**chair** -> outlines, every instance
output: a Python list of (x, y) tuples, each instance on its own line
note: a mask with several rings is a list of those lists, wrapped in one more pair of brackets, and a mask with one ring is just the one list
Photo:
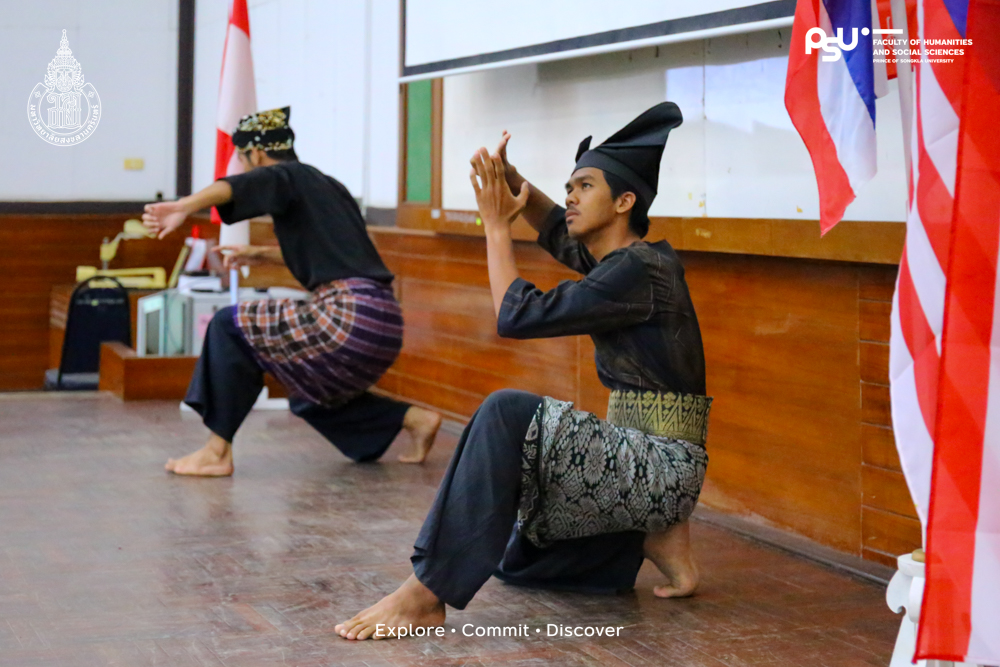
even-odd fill
[(45, 390), (96, 390), (98, 386), (98, 377), (101, 343), (107, 341), (119, 341), (131, 347), (130, 301), (127, 291), (115, 278), (99, 277), (81, 281), (75, 288), (70, 298), (67, 313), (65, 334), (59, 367), (45, 371)]

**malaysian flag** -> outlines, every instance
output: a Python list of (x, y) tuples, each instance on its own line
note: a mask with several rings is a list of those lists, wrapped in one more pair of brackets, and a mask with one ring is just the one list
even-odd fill
[(993, 0), (919, 0), (916, 13), (918, 38), (929, 51), (913, 68), (910, 182), (906, 242), (893, 306), (890, 369), (893, 422), (902, 465), (926, 535), (926, 579), (915, 658), (1000, 664), (1000, 468), (1000, 330), (997, 319), (997, 259), (1000, 246), (1000, 138), (995, 129), (995, 114), (1000, 105), (1000, 6)]
[[(904, 473), (925, 532), (926, 579), (915, 658), (1000, 665), (1000, 307), (997, 258), (1000, 253), (1000, 136), (994, 119), (1000, 106), (1000, 0), (893, 0), (892, 15), (915, 64), (897, 63), (908, 167), (907, 236), (893, 302), (890, 365), (893, 428)], [(812, 157), (820, 194), (823, 232), (837, 223), (859, 187), (875, 173), (874, 98), (868, 72), (877, 78), (871, 43), (843, 49), (843, 58), (819, 59), (819, 52), (803, 53), (808, 34), (829, 37), (872, 26), (865, 0), (798, 0), (786, 90), (786, 106)], [(844, 44), (842, 38), (830, 43), (831, 51)]]

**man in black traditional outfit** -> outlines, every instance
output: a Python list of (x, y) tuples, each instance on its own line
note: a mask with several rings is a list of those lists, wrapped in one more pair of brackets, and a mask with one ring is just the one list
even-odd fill
[(442, 421), (439, 414), (367, 392), (397, 358), (402, 342), (402, 315), (391, 288), (392, 276), (369, 238), (359, 207), (345, 186), (311, 166), (299, 162), (293, 148), (294, 134), (288, 123), (289, 107), (244, 116), (231, 137), (247, 172), (222, 178), (199, 192), (176, 201), (146, 205), (143, 222), (162, 238), (180, 226), (188, 215), (214, 205), (226, 225), (265, 214), (272, 216), (279, 246), (220, 247), (227, 267), (263, 263), (285, 264), (297, 280), (311, 292), (306, 300), (274, 299), (248, 301), (219, 310), (210, 323), (185, 402), (200, 413), (211, 434), (206, 446), (180, 459), (167, 461), (166, 469), (179, 475), (222, 476), (233, 474), (232, 439), (262, 390), (264, 372), (270, 372), (288, 388), (290, 410), (308, 422), (347, 456), (359, 462), (378, 459), (404, 427), (413, 439), (413, 452), (399, 458), (406, 462), (423, 462)]
[[(411, 557), (414, 574), (392, 594), (335, 629), (347, 639), (390, 637), (389, 629), (442, 625), (447, 604), (462, 610), (492, 574), (511, 584), (607, 594), (631, 589), (644, 556), (652, 560), (669, 581), (653, 590), (660, 598), (692, 595), (699, 579), (691, 556), (687, 521), (696, 504), (708, 462), (704, 447), (711, 399), (706, 396), (704, 358), (700, 331), (678, 256), (667, 242), (644, 243), (649, 224), (647, 212), (657, 189), (660, 160), (669, 131), (681, 124), (681, 113), (674, 103), (662, 103), (648, 110), (592, 151), (589, 136), (580, 146), (563, 209), (528, 184), (506, 160), (506, 132), (494, 156), (481, 149), (473, 159), (472, 183), (486, 234), (489, 277), (501, 337), (532, 338), (589, 334), (595, 342), (598, 379), (612, 390), (607, 421), (574, 409), (571, 403), (510, 389), (488, 396), (465, 429)], [(585, 276), (544, 292), (518, 276), (509, 226), (521, 214), (539, 233), (538, 243), (559, 261)]]

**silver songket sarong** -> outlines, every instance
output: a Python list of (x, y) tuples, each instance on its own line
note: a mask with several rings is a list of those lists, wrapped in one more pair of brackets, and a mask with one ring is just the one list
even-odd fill
[(706, 396), (670, 393), (613, 391), (609, 401), (608, 420), (602, 420), (590, 413), (575, 410), (572, 403), (545, 397), (529, 427), (522, 448), (522, 486), (517, 525), (520, 532), (540, 548), (556, 541), (624, 531), (659, 532), (688, 518), (695, 507), (705, 475), (708, 458), (704, 445), (712, 399)]

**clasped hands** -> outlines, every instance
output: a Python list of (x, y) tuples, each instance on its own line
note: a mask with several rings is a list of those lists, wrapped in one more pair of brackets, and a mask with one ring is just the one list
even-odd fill
[[(511, 135), (505, 131), (495, 154), (490, 155), (485, 147), (479, 149), (470, 160), (471, 165), (470, 178), (475, 194), (480, 215), (487, 232), (509, 230), (509, 226), (524, 210), (528, 201), (530, 188), (528, 184), (507, 161), (506, 146)], [(515, 196), (511, 188), (519, 186), (519, 193)]]

